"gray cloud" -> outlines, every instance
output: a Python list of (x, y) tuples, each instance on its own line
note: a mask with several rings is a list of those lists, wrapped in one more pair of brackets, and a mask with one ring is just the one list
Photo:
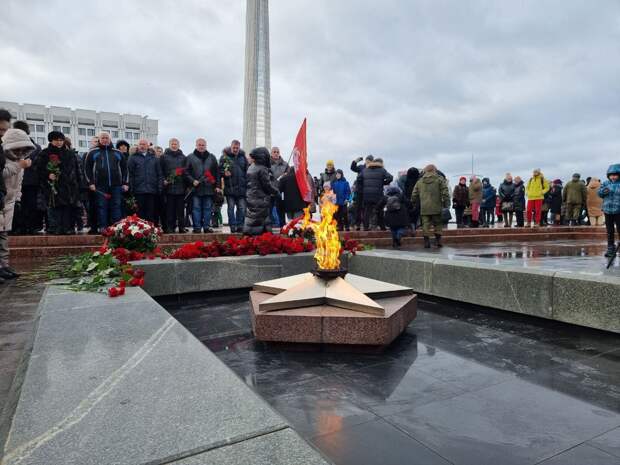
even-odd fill
[[(303, 117), (308, 116), (310, 168), (316, 174), (330, 158), (345, 169), (355, 156), (368, 153), (381, 154), (391, 172), (432, 162), (452, 176), (470, 171), (471, 155), (475, 154), (476, 170), (498, 182), (505, 170), (527, 176), (533, 167), (540, 166), (549, 177), (567, 177), (573, 172), (601, 176), (609, 163), (620, 160), (620, 5), (616, 0), (491, 2), (483, 1), (348, 1), (271, 0), (272, 141), (288, 153)], [(211, 150), (217, 154), (230, 140), (242, 136), (244, 2), (166, 1), (7, 1), (0, 19), (0, 51), (3, 63), (0, 78), (0, 99), (143, 114), (160, 119), (160, 144), (175, 135), (181, 139), (184, 150), (189, 151), (196, 136), (206, 136)]]

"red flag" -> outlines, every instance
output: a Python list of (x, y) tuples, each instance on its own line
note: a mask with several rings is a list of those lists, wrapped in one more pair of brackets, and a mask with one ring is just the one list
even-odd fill
[(312, 202), (312, 191), (308, 177), (307, 153), (306, 138), (306, 119), (304, 119), (296, 138), (292, 154), (297, 184), (302, 198), (306, 202)]

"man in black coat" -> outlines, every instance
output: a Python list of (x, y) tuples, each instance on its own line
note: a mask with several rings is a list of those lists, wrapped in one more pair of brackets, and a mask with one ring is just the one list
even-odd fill
[(207, 151), (207, 141), (203, 138), (196, 139), (196, 149), (187, 157), (187, 167), (185, 171), (185, 178), (192, 187), (193, 198), (192, 203), (193, 232), (198, 233), (202, 230), (206, 233), (212, 233), (213, 231), (210, 227), (215, 191), (221, 192), (220, 185), (220, 172), (217, 160), (214, 155)]
[(355, 192), (355, 204), (353, 208), (355, 212), (355, 225), (357, 230), (360, 230), (363, 220), (363, 193), (360, 181), (360, 176), (366, 167), (368, 163), (372, 162), (374, 158), (372, 154), (366, 156), (365, 163), (359, 164), (364, 159), (361, 157), (356, 158), (358, 159), (353, 160), (350, 167), (353, 172), (358, 173), (352, 190)]
[(138, 206), (138, 213), (140, 217), (148, 221), (155, 223), (155, 213), (156, 197), (161, 193), (163, 185), (163, 180), (160, 160), (155, 157), (155, 153), (149, 147), (149, 142), (142, 138), (138, 143), (138, 147), (136, 153), (131, 156), (128, 161), (129, 184)]
[(296, 179), (295, 169), (291, 166), (290, 166), (285, 175), (279, 180), (279, 189), (283, 196), (284, 209), (289, 220), (303, 215), (303, 209), (309, 205), (302, 198)]
[(363, 218), (364, 226), (364, 230), (372, 229), (376, 229), (378, 222), (378, 209), (384, 199), (383, 190), (384, 186), (392, 182), (393, 176), (384, 169), (382, 159), (378, 158), (366, 164), (366, 168), (360, 173), (359, 178), (362, 188), (364, 216)]
[(169, 232), (174, 232), (176, 226), (178, 226), (178, 231), (182, 233), (186, 232), (184, 218), (184, 200), (186, 187), (185, 182), (185, 173), (187, 161), (185, 156), (180, 148), (179, 139), (173, 138), (169, 142), (169, 146), (165, 151), (161, 161), (164, 189), (166, 196), (166, 225), (165, 230)]
[(228, 219), (231, 232), (241, 232), (243, 228), (246, 206), (246, 192), (248, 163), (244, 151), (240, 149), (240, 142), (237, 140), (232, 140), (230, 147), (223, 149), (219, 164), (220, 175), (223, 180), (223, 185), (224, 193), (228, 207)]

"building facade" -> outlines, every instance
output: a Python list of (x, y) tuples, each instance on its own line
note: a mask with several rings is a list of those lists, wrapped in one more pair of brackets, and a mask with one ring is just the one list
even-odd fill
[(137, 144), (139, 139), (144, 138), (156, 145), (158, 133), (158, 120), (150, 119), (146, 116), (105, 112), (98, 112), (94, 110), (76, 109), (65, 107), (48, 106), (33, 104), (22, 104), (0, 101), (0, 108), (5, 108), (11, 113), (14, 119), (26, 121), (30, 127), (31, 136), (39, 145), (47, 146), (47, 134), (53, 130), (60, 131), (71, 138), (74, 148), (80, 152), (88, 151), (90, 138), (104, 131), (109, 132), (114, 143), (122, 138), (132, 144)]
[(271, 147), (271, 118), (270, 95), (270, 68), (268, 0), (247, 0), (246, 19), (245, 67), (244, 106), (243, 133), (243, 146), (245, 150), (249, 151), (258, 146)]

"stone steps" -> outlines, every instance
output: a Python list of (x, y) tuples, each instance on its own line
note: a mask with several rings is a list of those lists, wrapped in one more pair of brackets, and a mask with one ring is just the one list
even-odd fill
[[(447, 244), (466, 243), (488, 243), (502, 241), (528, 241), (598, 239), (605, 240), (605, 229), (601, 227), (550, 227), (533, 229), (515, 228), (488, 228), (466, 229), (449, 229), (444, 231), (443, 241)], [(28, 259), (48, 257), (57, 257), (65, 255), (74, 255), (97, 250), (104, 242), (102, 236), (80, 235), (70, 236), (52, 236), (44, 235), (22, 236), (10, 236), (9, 241), (11, 259)], [(163, 248), (176, 248), (186, 243), (198, 241), (210, 242), (214, 240), (225, 241), (230, 234), (225, 233), (199, 234), (187, 233), (189, 234), (168, 234), (163, 236), (160, 243)], [(392, 242), (389, 231), (353, 231), (341, 233), (341, 237), (348, 237), (376, 247), (390, 247)], [(422, 243), (421, 233), (419, 230), (415, 237), (403, 237), (403, 245), (416, 245)]]

